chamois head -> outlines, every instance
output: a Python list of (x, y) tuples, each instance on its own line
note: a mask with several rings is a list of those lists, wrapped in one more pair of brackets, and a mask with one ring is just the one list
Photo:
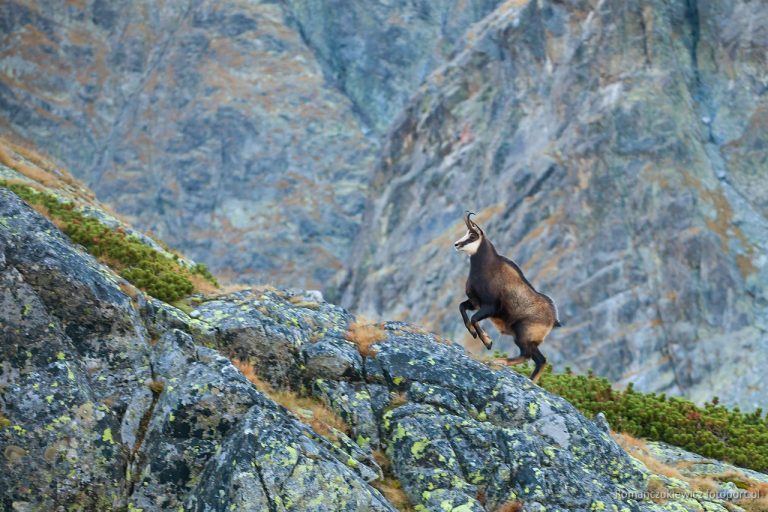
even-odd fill
[(464, 252), (471, 256), (477, 252), (481, 244), (484, 237), (484, 231), (475, 223), (469, 218), (475, 213), (467, 211), (464, 220), (467, 227), (467, 233), (460, 239), (454, 243), (456, 250)]

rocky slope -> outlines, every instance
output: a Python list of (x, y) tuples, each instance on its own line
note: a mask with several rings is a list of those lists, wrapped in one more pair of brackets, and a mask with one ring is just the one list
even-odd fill
[(517, 261), (535, 285), (555, 299), (566, 327), (553, 333), (544, 350), (552, 362), (582, 371), (590, 368), (618, 382), (634, 381), (640, 389), (665, 391), (702, 401), (716, 394), (728, 403), (750, 409), (767, 404), (760, 377), (752, 362), (768, 358), (768, 234), (766, 137), (768, 17), (763, 3), (700, 1), (681, 2), (520, 2), (504, 4), (470, 32), (468, 47), (431, 76), (393, 132), (372, 182), (371, 196), (343, 304), (386, 317), (421, 318), (439, 331), (467, 337), (456, 311), (469, 263), (452, 252), (451, 242), (463, 234), (461, 215), (464, 208), (480, 211), (479, 222), (500, 251)]
[[(78, 510), (395, 510), (374, 486), (382, 476), (371, 449), (384, 449), (415, 510), (483, 511), (516, 501), (527, 510), (658, 510), (725, 511), (727, 503), (715, 497), (681, 495), (658, 504), (637, 497), (655, 479), (663, 478), (683, 493), (687, 484), (654, 474), (626, 454), (603, 428), (583, 417), (567, 401), (549, 394), (510, 370), (496, 371), (466, 356), (462, 349), (399, 322), (387, 323), (382, 339), (365, 358), (347, 337), (353, 317), (341, 308), (295, 292), (246, 290), (216, 297), (199, 297), (190, 315), (137, 292), (61, 234), (57, 228), (5, 188), (0, 188), (0, 308), (3, 366), (0, 375), (0, 446), (2, 470), (0, 501), (6, 510), (41, 510), (61, 507)], [(350, 437), (340, 432), (330, 441), (256, 389), (221, 352), (251, 359), (260, 376), (274, 385), (304, 391), (337, 411), (350, 426)]]

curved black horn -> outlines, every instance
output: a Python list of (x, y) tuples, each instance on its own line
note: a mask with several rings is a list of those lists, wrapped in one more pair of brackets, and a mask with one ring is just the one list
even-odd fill
[(470, 217), (473, 215), (477, 215), (473, 212), (471, 212), (467, 210), (466, 212), (465, 219), (464, 219), (468, 229), (472, 229), (472, 224), (475, 224), (471, 221)]

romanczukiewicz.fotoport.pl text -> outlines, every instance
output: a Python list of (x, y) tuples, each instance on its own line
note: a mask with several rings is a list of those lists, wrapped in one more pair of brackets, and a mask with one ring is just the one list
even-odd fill
[(712, 491), (676, 490), (672, 489), (637, 491), (622, 490), (616, 493), (616, 499), (625, 499), (661, 501), (666, 501), (686, 498), (701, 499), (714, 499), (728, 501), (738, 501), (748, 499), (756, 499), (760, 497), (759, 492), (741, 489), (724, 489)]

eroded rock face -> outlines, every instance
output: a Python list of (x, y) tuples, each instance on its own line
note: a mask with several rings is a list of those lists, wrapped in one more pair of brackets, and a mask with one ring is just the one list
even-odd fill
[(440, 66), (454, 52), (464, 44), (464, 35), (468, 27), (483, 18), (502, 2), (498, 0), (439, 0), (412, 2), (352, 2), (344, 0), (286, 0), (287, 10), (305, 41), (314, 51), (326, 74), (351, 101), (366, 125), (380, 133), (386, 132), (420, 85), (432, 70)]
[[(450, 245), (463, 234), (462, 210), (479, 211), (478, 221), (500, 252), (517, 261), (537, 288), (554, 298), (566, 327), (553, 333), (542, 349), (555, 365), (593, 371), (619, 382), (633, 381), (638, 388), (681, 394), (700, 402), (716, 394), (726, 403), (752, 409), (767, 403), (752, 361), (766, 359), (768, 347), (768, 226), (765, 189), (754, 178), (766, 175), (765, 74), (768, 50), (766, 9), (752, 2), (697, 2), (521, 2), (503, 5), (470, 30), (467, 47), (428, 79), (389, 138), (371, 186), (370, 201), (342, 304), (371, 314), (430, 322), (431, 327), (471, 342), (457, 314), (469, 265)], [(509, 339), (497, 346), (515, 351)]]

